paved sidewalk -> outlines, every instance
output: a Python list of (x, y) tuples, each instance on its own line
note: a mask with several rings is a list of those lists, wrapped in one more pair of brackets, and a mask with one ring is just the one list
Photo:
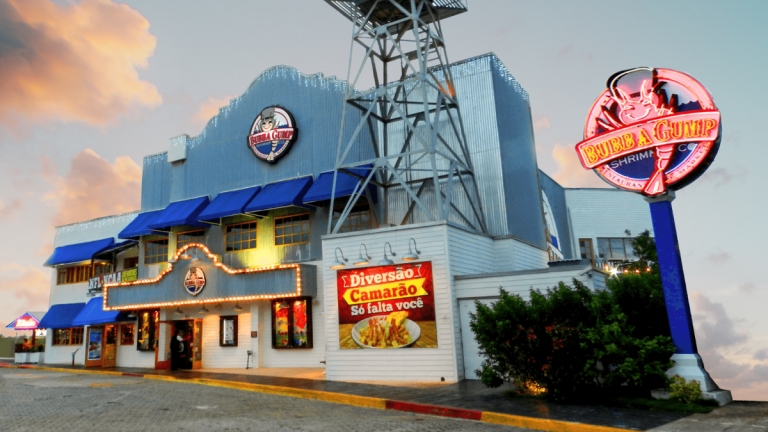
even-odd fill
[[(116, 374), (149, 378), (178, 380), (290, 396), (324, 400), (346, 404), (470, 419), (542, 430), (606, 432), (614, 428), (639, 430), (704, 432), (745, 430), (753, 432), (768, 431), (768, 402), (737, 402), (715, 409), (712, 413), (690, 415), (587, 405), (561, 405), (533, 399), (504, 397), (505, 388), (489, 389), (479, 382), (466, 380), (456, 384), (394, 385), (325, 381), (320, 372), (308, 374), (315, 379), (262, 375), (255, 370), (177, 371), (167, 371), (133, 368), (85, 369), (81, 366), (57, 365), (44, 365), (40, 368), (53, 368), (84, 372)], [(21, 366), (34, 368), (38, 366)]]

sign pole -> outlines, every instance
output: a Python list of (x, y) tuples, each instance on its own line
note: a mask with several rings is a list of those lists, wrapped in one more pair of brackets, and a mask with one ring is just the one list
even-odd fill
[(676, 349), (671, 359), (676, 363), (666, 374), (670, 376), (679, 375), (688, 381), (693, 380), (698, 381), (703, 392), (709, 397), (716, 400), (722, 405), (733, 401), (730, 391), (720, 389), (705, 369), (701, 358), (698, 353), (682, 263), (672, 205), (675, 195), (674, 191), (669, 190), (666, 194), (655, 197), (645, 197), (650, 209), (658, 258), (658, 262), (671, 336)]

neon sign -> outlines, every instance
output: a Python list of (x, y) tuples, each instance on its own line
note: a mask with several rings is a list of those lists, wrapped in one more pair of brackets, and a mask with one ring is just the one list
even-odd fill
[(17, 318), (13, 323), (13, 328), (16, 330), (32, 330), (38, 328), (39, 321), (26, 312), (25, 314)]
[(248, 139), (248, 144), (255, 156), (267, 162), (274, 163), (287, 153), (296, 138), (298, 131), (294, 126), (294, 122), (291, 114), (285, 109), (275, 106), (270, 106), (263, 109), (253, 122)]
[(669, 69), (653, 68), (637, 68), (617, 73), (609, 78), (606, 89), (595, 101), (587, 117), (583, 140), (574, 147), (583, 166), (594, 171), (607, 182), (617, 187), (651, 196), (661, 195), (669, 189), (676, 190), (688, 185), (702, 174), (714, 159), (720, 144), (721, 117), (709, 93), (699, 82), (687, 74)]

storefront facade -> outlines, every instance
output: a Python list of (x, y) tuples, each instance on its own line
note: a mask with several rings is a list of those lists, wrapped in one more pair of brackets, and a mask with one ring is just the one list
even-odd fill
[[(330, 224), (370, 170), (373, 148), (353, 155), (361, 166), (337, 175), (334, 188), (333, 174), (346, 82), (281, 66), (267, 70), (239, 97), (230, 101), (196, 138), (183, 135), (170, 139), (169, 151), (144, 157), (141, 211), (56, 228), (56, 251), (47, 264), (55, 268), (51, 289), (51, 306), (81, 304), (82, 319), (58, 320), (59, 338), (49, 332), (45, 362), (170, 369), (172, 360), (182, 368), (325, 367), (328, 380), (456, 381), (470, 377), (479, 359), (467, 323), (475, 301), (493, 301), (500, 286), (525, 296), (530, 287), (543, 288), (576, 278), (595, 290), (605, 285), (598, 245), (605, 238), (627, 238), (651, 227), (647, 207), (634, 214), (632, 226), (611, 214), (610, 206), (564, 188), (537, 169), (528, 95), (493, 54), (458, 62), (452, 66), (459, 99), (469, 120), (465, 125), (487, 227), (482, 233), (454, 220), (429, 221), (398, 192), (383, 193), (372, 185), (349, 213), (338, 234), (328, 234)], [(610, 198), (633, 205), (643, 199), (613, 190)], [(354, 135), (354, 122), (346, 122), (342, 137)], [(171, 341), (179, 331), (182, 347)]]

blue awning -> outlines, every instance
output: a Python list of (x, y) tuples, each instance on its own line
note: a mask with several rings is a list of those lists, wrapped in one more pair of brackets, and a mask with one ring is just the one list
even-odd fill
[(98, 252), (97, 255), (101, 255), (113, 252), (120, 252), (135, 246), (139, 243), (135, 240), (126, 240), (124, 241), (115, 243), (112, 245)]
[(127, 313), (119, 311), (103, 311), (103, 297), (94, 297), (88, 301), (88, 302), (72, 321), (72, 327), (90, 326), (124, 321), (128, 321), (131, 319), (127, 317)]
[(205, 226), (198, 221), (198, 216), (209, 205), (209, 198), (206, 196), (195, 198), (182, 201), (173, 202), (149, 224), (149, 228), (154, 231), (170, 231), (171, 227), (183, 225), (201, 226)]
[(198, 217), (198, 221), (217, 223), (220, 218), (244, 213), (244, 208), (261, 190), (261, 186), (256, 186), (249, 188), (219, 193)]
[(163, 209), (141, 213), (127, 226), (118, 234), (118, 237), (124, 239), (138, 239), (143, 235), (153, 234), (148, 225), (153, 222), (163, 211)]
[(72, 303), (68, 304), (60, 304), (51, 306), (49, 310), (40, 321), (38, 327), (39, 329), (48, 328), (54, 329), (74, 327), (72, 322), (75, 318), (85, 306), (85, 303)]
[(44, 264), (44, 266), (51, 266), (76, 263), (91, 260), (94, 255), (111, 246), (115, 243), (112, 237), (104, 239), (58, 247)]
[(268, 184), (246, 205), (244, 212), (256, 212), (292, 206), (303, 206), (303, 197), (312, 184), (312, 176)]
[[(328, 171), (320, 174), (304, 197), (303, 202), (310, 203), (330, 200), (333, 186), (334, 171)], [(351, 196), (355, 189), (362, 179), (345, 172), (339, 171), (336, 182), (336, 189), (335, 198)], [(370, 173), (372, 166), (369, 165), (347, 170), (364, 178)], [(372, 188), (369, 188), (369, 192), (373, 192)]]

